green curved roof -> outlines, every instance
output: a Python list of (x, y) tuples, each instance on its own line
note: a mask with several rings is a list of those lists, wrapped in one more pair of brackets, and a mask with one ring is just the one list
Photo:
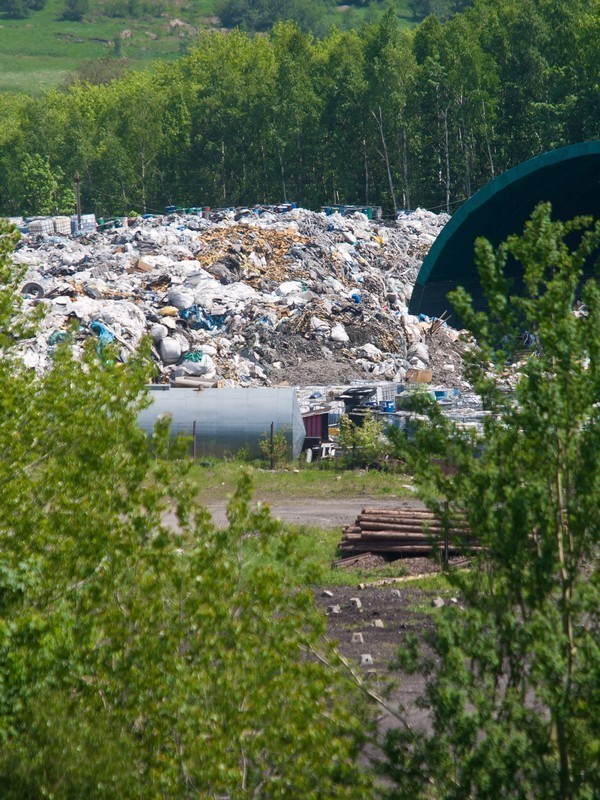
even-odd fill
[[(409, 308), (411, 314), (425, 313), (430, 316), (440, 316), (444, 310), (452, 311), (446, 293), (458, 286), (463, 286), (471, 293), (478, 308), (484, 305), (476, 267), (474, 261), (474, 244), (477, 237), (484, 236), (496, 246), (512, 233), (520, 233), (538, 202), (547, 201), (552, 202), (554, 218), (566, 220), (580, 214), (588, 214), (600, 218), (600, 139), (556, 149), (531, 159), (507, 171), (486, 185), (461, 206), (444, 228), (432, 246), (422, 265), (413, 292)], [(518, 265), (514, 265), (515, 277), (518, 283)]]

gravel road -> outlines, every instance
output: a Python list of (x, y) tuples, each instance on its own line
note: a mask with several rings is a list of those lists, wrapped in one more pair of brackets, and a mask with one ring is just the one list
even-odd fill
[[(351, 524), (364, 507), (369, 506), (386, 509), (422, 506), (418, 501), (409, 499), (375, 497), (363, 495), (358, 497), (348, 498), (329, 498), (291, 499), (286, 502), (277, 501), (269, 504), (272, 515), (287, 523), (328, 529), (341, 528), (347, 524)], [(212, 515), (216, 525), (224, 525), (226, 521), (226, 500), (216, 502), (207, 502), (206, 506)]]

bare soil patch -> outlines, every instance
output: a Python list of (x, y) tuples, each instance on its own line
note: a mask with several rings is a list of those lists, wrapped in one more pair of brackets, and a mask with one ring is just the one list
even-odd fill
[[(415, 635), (423, 642), (433, 630), (437, 610), (432, 604), (438, 593), (414, 587), (409, 582), (389, 584), (380, 587), (368, 586), (362, 590), (354, 586), (337, 586), (315, 592), (315, 598), (318, 605), (327, 616), (327, 635), (337, 646), (338, 650), (364, 682), (380, 696), (384, 696), (388, 705), (395, 709), (403, 709), (405, 719), (411, 727), (429, 730), (429, 720), (427, 711), (419, 707), (418, 699), (423, 693), (426, 683), (420, 674), (408, 675), (393, 665), (409, 633)], [(399, 724), (393, 715), (381, 708), (378, 717), (378, 728), (380, 735)], [(414, 568), (426, 571), (429, 566), (415, 564)], [(427, 559), (414, 559), (421, 562)]]

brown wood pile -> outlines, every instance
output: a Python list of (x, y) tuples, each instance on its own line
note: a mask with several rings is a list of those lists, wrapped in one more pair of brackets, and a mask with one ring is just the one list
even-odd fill
[[(428, 556), (440, 551), (444, 554), (445, 546), (445, 532), (439, 519), (428, 509), (388, 509), (364, 508), (353, 525), (344, 526), (339, 548), (340, 554), (345, 558), (363, 553), (370, 553), (400, 557)], [(449, 532), (448, 543), (448, 557), (473, 552), (479, 549), (466, 528), (463, 517), (457, 516)]]

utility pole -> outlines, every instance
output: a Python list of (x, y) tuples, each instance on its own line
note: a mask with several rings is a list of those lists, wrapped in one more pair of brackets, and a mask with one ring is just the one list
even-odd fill
[(75, 175), (76, 195), (77, 226), (78, 233), (81, 228), (81, 210), (80, 187), (80, 176), (78, 171)]

